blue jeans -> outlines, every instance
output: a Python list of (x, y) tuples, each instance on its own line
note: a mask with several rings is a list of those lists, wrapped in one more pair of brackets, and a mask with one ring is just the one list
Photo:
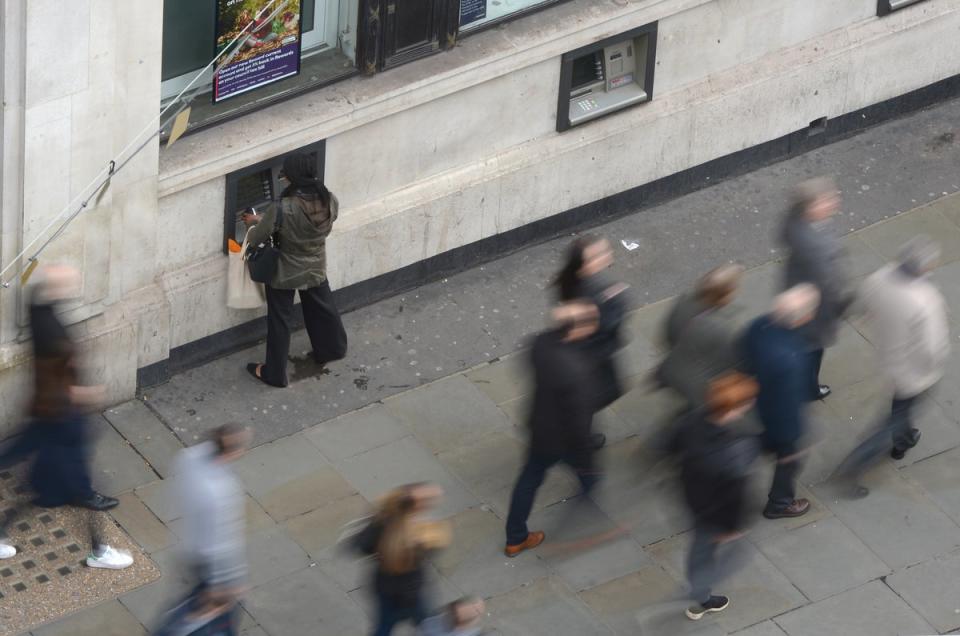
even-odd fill
[(694, 535), (687, 561), (687, 575), (691, 590), (691, 599), (702, 604), (710, 599), (714, 585), (743, 567), (750, 556), (741, 538), (723, 545), (717, 543), (718, 533), (709, 527), (697, 526), (694, 530)]
[(194, 613), (200, 606), (203, 593), (208, 587), (205, 583), (201, 583), (192, 590), (188, 596), (169, 612), (162, 627), (156, 632), (154, 636), (237, 636), (237, 626), (239, 622), (237, 615), (237, 606), (215, 618), (206, 624), (200, 625), (190, 619), (190, 615)]
[(418, 596), (412, 605), (399, 603), (388, 595), (378, 592), (377, 596), (378, 608), (377, 625), (372, 636), (389, 636), (396, 625), (405, 621), (410, 621), (418, 625), (427, 618), (428, 614), (422, 596)]
[(529, 533), (527, 522), (532, 509), (536, 493), (543, 482), (547, 470), (557, 463), (563, 461), (569, 464), (574, 470), (581, 484), (584, 494), (589, 494), (600, 478), (588, 467), (579, 467), (566, 458), (538, 455), (531, 452), (518, 478), (513, 491), (506, 526), (506, 539), (508, 545), (516, 545), (525, 541)]

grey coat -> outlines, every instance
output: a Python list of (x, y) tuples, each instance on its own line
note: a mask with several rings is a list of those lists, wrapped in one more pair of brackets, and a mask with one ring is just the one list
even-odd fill
[(820, 349), (830, 346), (835, 342), (840, 321), (850, 302), (849, 283), (843, 246), (836, 235), (834, 225), (830, 220), (814, 224), (808, 221), (797, 211), (791, 211), (783, 227), (782, 240), (789, 251), (784, 273), (784, 289), (803, 283), (809, 283), (817, 287), (821, 295), (820, 305), (814, 319), (802, 331), (812, 349)]
[(722, 309), (707, 308), (691, 294), (678, 300), (667, 321), (667, 340), (671, 346), (670, 351), (658, 370), (658, 379), (664, 385), (675, 390), (694, 408), (705, 405), (707, 389), (710, 381), (720, 375), (737, 367), (740, 361), (736, 332)]
[(251, 228), (249, 235), (249, 244), (255, 245), (266, 241), (274, 231), (278, 212), (284, 214), (279, 233), (280, 257), (276, 275), (269, 285), (276, 289), (307, 289), (319, 286), (327, 281), (325, 242), (338, 215), (338, 199), (331, 193), (329, 210), (324, 206), (316, 195), (298, 193), (269, 206), (259, 223)]

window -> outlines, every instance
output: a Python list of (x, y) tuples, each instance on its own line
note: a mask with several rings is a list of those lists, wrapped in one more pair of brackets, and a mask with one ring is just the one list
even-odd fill
[(384, 33), (383, 57), (380, 61), (380, 69), (389, 68), (430, 54), (440, 49), (445, 16), (448, 9), (449, 0), (387, 0)]
[(895, 11), (917, 3), (923, 0), (878, 0), (878, 16), (883, 16)]
[(563, 55), (562, 62), (557, 128), (559, 132), (634, 105), (648, 101), (652, 98), (657, 34), (657, 24), (653, 23), (626, 33), (603, 40)]
[[(223, 250), (227, 250), (227, 239), (232, 238), (242, 244), (246, 229), (239, 217), (248, 208), (256, 208), (259, 213), (268, 205), (279, 198), (282, 190), (279, 180), (279, 174), (286, 154), (284, 154), (245, 168), (226, 176), (226, 194), (224, 218), (224, 241)], [(322, 180), (325, 173), (325, 140), (296, 150), (297, 153), (306, 153), (316, 158), (317, 164), (317, 174)]]
[(563, 2), (565, 0), (459, 0), (460, 6), (459, 26), (462, 33), (466, 34), (543, 8)]
[[(216, 105), (208, 98), (212, 88), (212, 71), (208, 70), (195, 86), (199, 95), (193, 103), (192, 127), (227, 118), (273, 98), (292, 95), (356, 73), (356, 38), (361, 0), (287, 0), (288, 6), (299, 13), (301, 28), (301, 53), (300, 74)], [(215, 47), (217, 0), (164, 0), (164, 22), (162, 68), (162, 99), (166, 103), (177, 96), (212, 59), (216, 53)], [(257, 0), (248, 0), (254, 13), (261, 6)]]

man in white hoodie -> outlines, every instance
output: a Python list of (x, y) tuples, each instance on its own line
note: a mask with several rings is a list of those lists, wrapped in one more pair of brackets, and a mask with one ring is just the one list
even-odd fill
[(927, 237), (919, 236), (906, 243), (901, 250), (899, 262), (885, 266), (866, 279), (855, 303), (854, 312), (863, 313), (870, 328), (871, 339), (879, 351), (881, 365), (893, 388), (891, 412), (879, 429), (850, 454), (838, 470), (841, 475), (854, 480), (854, 496), (864, 497), (870, 492), (859, 483), (859, 478), (868, 465), (888, 451), (893, 459), (899, 460), (920, 441), (921, 431), (913, 425), (912, 416), (917, 406), (942, 377), (950, 349), (947, 306), (940, 292), (927, 276), (936, 267), (940, 254), (939, 247)]

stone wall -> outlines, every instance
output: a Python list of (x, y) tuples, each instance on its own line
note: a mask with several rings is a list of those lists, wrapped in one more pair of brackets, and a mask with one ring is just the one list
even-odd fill
[[(576, 0), (465, 39), (457, 49), (368, 78), (354, 78), (184, 138), (173, 149), (160, 151), (154, 142), (111, 186), (103, 202), (77, 222), (44, 260), (72, 261), (85, 269), (85, 306), (70, 317), (95, 348), (93, 375), (107, 382), (114, 400), (133, 393), (137, 368), (167, 359), (170, 349), (249, 321), (258, 313), (225, 309), (226, 258), (221, 254), (225, 173), (327, 138), (327, 181), (344, 206), (328, 248), (333, 286), (355, 283), (801, 129), (817, 118), (844, 114), (960, 73), (960, 7), (952, 0), (930, 0), (878, 20), (875, 0), (651, 0), (630, 2)], [(131, 3), (120, 0), (76, 0), (65, 13), (59, 0), (1, 0), (4, 4), (3, 212), (0, 221), (0, 250), (4, 262), (151, 119), (159, 103), (161, 3)], [(560, 57), (564, 52), (653, 21), (660, 21), (653, 101), (561, 134), (555, 133)], [(20, 392), (25, 371), (17, 291), (0, 294), (0, 397), (7, 405)], [(16, 421), (15, 409), (6, 409), (5, 421)]]

